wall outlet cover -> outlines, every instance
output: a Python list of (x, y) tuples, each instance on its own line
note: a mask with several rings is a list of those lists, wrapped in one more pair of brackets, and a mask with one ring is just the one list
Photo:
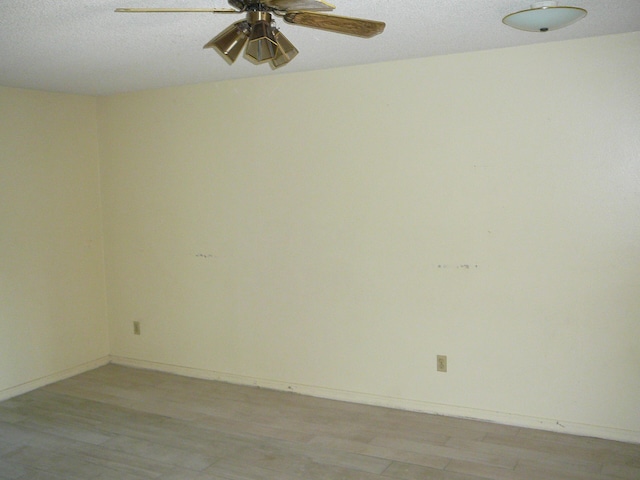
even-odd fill
[(447, 356), (445, 355), (437, 355), (437, 371), (440, 372), (447, 372)]

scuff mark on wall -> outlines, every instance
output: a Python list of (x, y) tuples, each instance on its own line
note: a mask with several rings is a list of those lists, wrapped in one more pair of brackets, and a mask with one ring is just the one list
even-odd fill
[(460, 269), (467, 270), (478, 269), (480, 265), (476, 264), (457, 264), (453, 265), (443, 264), (438, 264), (437, 267), (439, 269)]

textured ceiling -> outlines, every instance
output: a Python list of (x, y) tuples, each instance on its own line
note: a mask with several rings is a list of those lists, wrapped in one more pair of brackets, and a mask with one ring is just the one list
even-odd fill
[(153, 88), (295, 72), (513, 46), (636, 31), (640, 30), (640, 0), (565, 0), (561, 5), (579, 6), (588, 10), (587, 18), (564, 29), (545, 33), (522, 32), (503, 25), (501, 20), (506, 14), (529, 7), (531, 0), (330, 0), (336, 7), (334, 14), (385, 21), (387, 25), (384, 33), (369, 40), (286, 24), (276, 16), (277, 25), (301, 53), (291, 63), (273, 72), (267, 64), (255, 65), (241, 58), (230, 66), (212, 49), (203, 50), (202, 46), (228, 25), (244, 17), (236, 15), (202, 13), (126, 14), (113, 12), (116, 7), (228, 7), (226, 0), (0, 0), (0, 85), (63, 92), (100, 95)]

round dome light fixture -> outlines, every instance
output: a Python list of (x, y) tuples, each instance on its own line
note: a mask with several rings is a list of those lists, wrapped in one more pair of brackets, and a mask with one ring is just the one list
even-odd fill
[(503, 23), (511, 27), (522, 30), (533, 32), (545, 32), (560, 29), (576, 22), (586, 16), (587, 10), (578, 7), (564, 6), (558, 6), (557, 1), (540, 1), (532, 4), (530, 9), (520, 11), (509, 14), (502, 19)]

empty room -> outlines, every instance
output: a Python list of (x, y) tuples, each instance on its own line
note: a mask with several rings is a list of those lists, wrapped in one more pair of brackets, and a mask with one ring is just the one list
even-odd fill
[(0, 4), (0, 480), (294, 480), (298, 479), (393, 480), (607, 480), (640, 478), (640, 3), (635, 0), (610, 2), (444, 1), (269, 0), (7, 1)]

